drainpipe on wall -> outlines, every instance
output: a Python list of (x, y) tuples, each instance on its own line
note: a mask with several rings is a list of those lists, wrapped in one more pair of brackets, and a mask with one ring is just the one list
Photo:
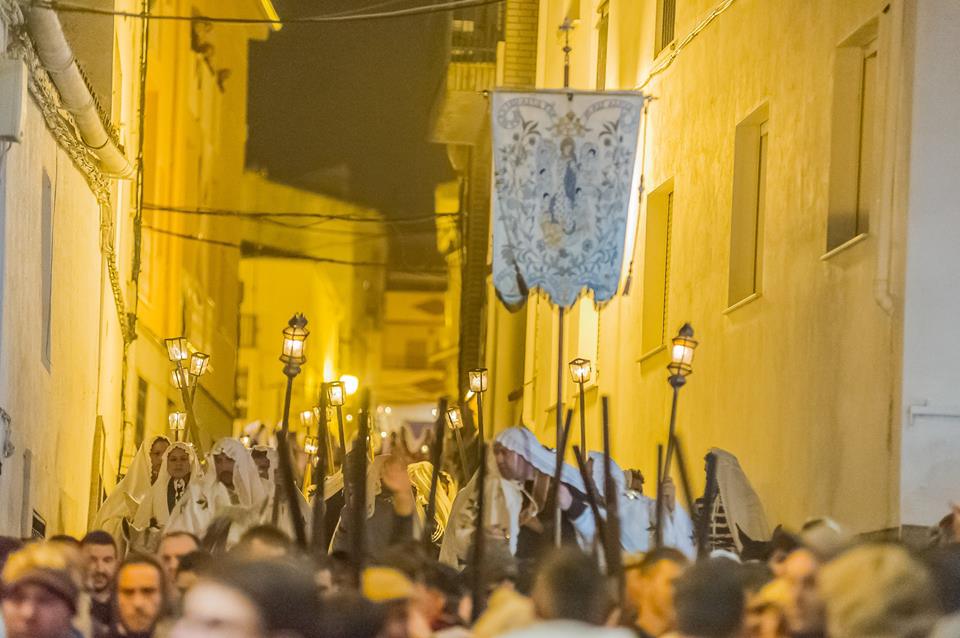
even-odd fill
[(74, 117), (83, 142), (99, 160), (101, 170), (109, 176), (122, 179), (132, 179), (136, 173), (135, 168), (109, 133), (100, 116), (96, 101), (78, 65), (72, 49), (66, 39), (60, 22), (54, 10), (31, 6), (23, 6), (27, 27), (38, 56), (56, 86), (65, 107)]

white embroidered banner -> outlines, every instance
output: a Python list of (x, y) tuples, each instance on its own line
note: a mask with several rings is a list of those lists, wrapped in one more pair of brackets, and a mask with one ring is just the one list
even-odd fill
[(611, 299), (618, 290), (623, 258), (626, 227), (636, 161), (639, 123), (644, 97), (638, 93), (590, 93), (563, 90), (525, 93), (495, 91), (492, 104), (494, 169), (493, 200), (493, 279), (498, 295), (509, 308), (523, 305), (528, 290), (538, 288), (549, 295), (553, 303), (565, 309), (573, 305), (583, 290), (590, 289), (597, 304)]

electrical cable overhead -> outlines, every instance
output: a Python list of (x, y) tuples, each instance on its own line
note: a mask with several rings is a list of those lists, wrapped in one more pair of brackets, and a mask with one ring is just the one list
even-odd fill
[(154, 20), (201, 22), (225, 24), (252, 25), (258, 24), (275, 25), (306, 24), (323, 24), (372, 20), (431, 14), (447, 12), (458, 9), (498, 4), (506, 0), (455, 0), (394, 10), (341, 15), (333, 14), (275, 19), (263, 18), (215, 17), (196, 15), (147, 14), (143, 12), (121, 11), (91, 7), (55, 0), (32, 0), (31, 6), (59, 11), (103, 16), (136, 18)]
[(241, 211), (233, 209), (211, 208), (193, 208), (161, 205), (144, 203), (144, 209), (163, 212), (207, 216), (230, 217), (255, 219), (272, 218), (289, 218), (368, 223), (377, 223), (389, 225), (400, 224), (426, 223), (440, 218), (459, 217), (461, 213), (436, 213), (422, 216), (394, 219), (384, 219), (379, 217), (343, 214), (321, 213), (311, 213), (303, 211)]
[(141, 228), (156, 233), (182, 239), (241, 251), (245, 257), (266, 257), (301, 260), (336, 265), (383, 268), (396, 272), (406, 272), (430, 274), (446, 274), (446, 270), (426, 269), (404, 270), (385, 262), (363, 261), (357, 261), (317, 256), (272, 246), (246, 241), (238, 243), (168, 230), (152, 226), (144, 223)]

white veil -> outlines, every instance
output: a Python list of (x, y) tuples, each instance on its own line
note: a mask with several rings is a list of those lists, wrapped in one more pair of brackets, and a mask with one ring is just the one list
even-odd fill
[(168, 458), (171, 452), (176, 449), (184, 450), (188, 455), (190, 466), (189, 483), (202, 481), (203, 474), (197, 456), (193, 446), (185, 442), (173, 442), (165, 452), (156, 482), (151, 487), (147, 495), (142, 501), (133, 520), (133, 526), (141, 530), (149, 526), (151, 519), (155, 519), (161, 528), (165, 526), (170, 516), (170, 510), (168, 506), (168, 484), (171, 478), (168, 469)]
[(170, 441), (166, 436), (158, 435), (149, 438), (143, 442), (129, 465), (125, 477), (121, 479), (99, 509), (93, 523), (93, 529), (102, 529), (109, 532), (116, 538), (120, 538), (122, 519), (134, 516), (141, 502), (147, 494), (151, 487), (152, 466), (149, 452), (158, 440)]

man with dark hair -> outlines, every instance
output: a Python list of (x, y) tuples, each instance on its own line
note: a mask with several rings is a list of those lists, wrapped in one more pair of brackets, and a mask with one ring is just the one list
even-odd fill
[(118, 563), (118, 555), (115, 541), (110, 534), (102, 530), (95, 530), (88, 533), (81, 541), (81, 552), (84, 562), (84, 582), (85, 588), (90, 597), (90, 614), (93, 619), (105, 626), (109, 626), (112, 620), (113, 600), (113, 585)]
[(698, 563), (687, 570), (676, 582), (675, 602), (678, 634), (683, 638), (732, 638), (739, 635), (742, 629), (745, 601), (743, 582), (736, 563), (725, 559), (713, 559)]
[[(200, 549), (200, 540), (190, 532), (182, 531), (176, 531), (165, 534), (162, 538), (158, 547), (157, 556), (164, 571), (165, 581), (172, 587), (181, 558), (186, 555)], [(171, 590), (167, 593), (176, 597), (176, 592)]]
[(156, 627), (165, 610), (166, 588), (163, 567), (153, 558), (146, 555), (134, 555), (127, 558), (118, 568), (116, 580), (116, 620), (110, 627), (108, 638), (152, 638)]
[(642, 638), (654, 638), (673, 630), (675, 626), (674, 591), (674, 582), (688, 565), (687, 557), (678, 550), (668, 547), (661, 547), (648, 552), (641, 561), (626, 568), (626, 595), (629, 602), (636, 610), (637, 614), (634, 626), (635, 633)]
[(605, 577), (599, 570), (594, 559), (573, 546), (565, 546), (547, 553), (536, 576), (532, 594), (535, 611), (539, 621), (529, 627), (510, 633), (511, 638), (590, 638), (595, 637), (628, 638), (632, 635), (630, 630), (603, 628), (613, 604)]
[(230, 553), (244, 560), (267, 560), (280, 558), (289, 554), (292, 544), (290, 537), (278, 527), (268, 524), (263, 524), (248, 529), (241, 537), (238, 543)]
[(198, 550), (190, 553), (182, 557), (176, 573), (175, 588), (179, 594), (181, 601), (184, 594), (204, 575), (213, 567), (214, 563), (213, 557), (207, 552), (202, 550)]

